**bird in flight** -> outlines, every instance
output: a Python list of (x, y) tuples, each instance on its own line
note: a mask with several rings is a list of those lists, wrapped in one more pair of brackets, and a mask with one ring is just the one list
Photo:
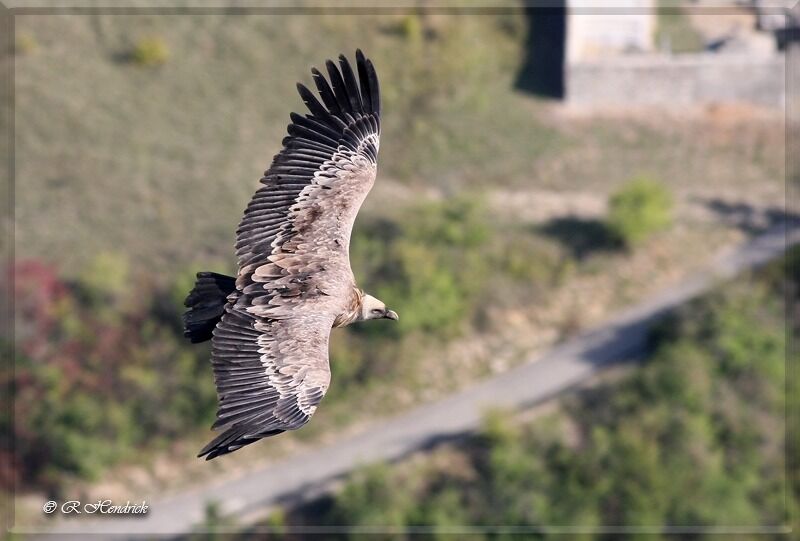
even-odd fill
[(197, 456), (212, 459), (264, 438), (302, 427), (312, 416), (330, 385), (328, 348), (331, 329), (367, 319), (399, 319), (397, 314), (356, 286), (349, 259), (349, 244), (354, 220), (376, 177), (380, 130), (380, 96), (377, 75), (371, 62), (360, 50), (356, 52), (356, 72), (346, 58), (340, 55), (338, 66), (330, 60), (326, 62), (327, 79), (317, 68), (311, 70), (321, 101), (304, 85), (297, 83), (298, 92), (311, 114), (292, 114), (282, 149), (273, 159), (237, 228), (236, 252), (238, 267), (236, 278), (206, 271), (197, 274), (197, 282), (185, 301), (184, 334), (193, 342), (211, 340), (213, 369), (218, 397), (217, 419), (212, 428), (222, 430)]

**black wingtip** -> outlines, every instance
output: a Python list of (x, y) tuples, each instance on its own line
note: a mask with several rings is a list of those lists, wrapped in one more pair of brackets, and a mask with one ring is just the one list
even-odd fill
[(352, 112), (356, 113), (360, 113), (364, 112), (362, 103), (361, 94), (359, 90), (359, 86), (351, 66), (347, 58), (343, 54), (339, 56), (339, 60), (342, 77), (344, 81), (347, 98), (349, 101)]
[[(294, 114), (291, 118), (293, 123), (288, 128), (289, 138), (283, 141), (285, 147), (294, 140), (302, 140), (303, 144), (319, 145), (325, 153), (330, 149), (336, 149), (347, 127), (359, 122), (366, 123), (370, 128), (362, 127), (350, 137), (364, 137), (363, 129), (379, 135), (380, 131), (380, 96), (376, 72), (371, 62), (361, 50), (356, 49), (356, 63), (352, 66), (345, 55), (338, 55), (339, 64), (330, 59), (325, 61), (326, 77), (320, 69), (313, 67), (311, 71), (318, 94), (313, 92), (299, 81), (296, 85), (297, 91), (311, 114), (303, 117)], [(370, 118), (361, 120), (365, 116)]]
[(217, 436), (202, 449), (197, 456), (200, 458), (204, 456), (207, 461), (217, 457), (232, 452), (247, 443), (240, 442), (246, 431), (240, 427), (231, 427)]
[(204, 447), (197, 456), (199, 458), (205, 457), (206, 462), (220, 456), (231, 453), (245, 446), (256, 442), (263, 438), (269, 437), (283, 433), (285, 430), (279, 428), (268, 430), (262, 430), (256, 435), (253, 428), (238, 426), (234, 426), (221, 433)]
[(331, 59), (325, 60), (326, 77), (321, 70), (316, 67), (310, 69), (322, 103), (301, 83), (296, 84), (298, 90), (314, 116), (322, 116), (320, 109), (324, 103), (325, 112), (344, 119), (346, 114), (363, 113), (380, 115), (380, 99), (376, 73), (372, 63), (359, 47), (355, 53), (355, 67), (348, 59), (346, 55), (342, 54), (338, 55), (338, 63)]

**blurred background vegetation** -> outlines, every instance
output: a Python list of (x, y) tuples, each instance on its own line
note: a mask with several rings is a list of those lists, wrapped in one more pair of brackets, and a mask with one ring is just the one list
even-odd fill
[[(264, 524), (278, 534), (287, 526), (352, 524), (357, 527), (389, 526), (397, 531), (432, 525), (434, 537), (470, 524), (478, 527), (543, 528), (543, 538), (564, 534), (563, 528), (588, 529), (606, 525), (719, 527), (786, 524), (787, 510), (800, 496), (800, 478), (795, 461), (786, 461), (783, 416), (787, 406), (798, 413), (797, 379), (786, 388), (785, 294), (798, 299), (797, 275), (787, 285), (784, 272), (800, 263), (800, 250), (794, 249), (787, 260), (776, 262), (768, 268), (720, 287), (713, 293), (682, 308), (652, 332), (650, 357), (641, 369), (608, 375), (598, 384), (575, 392), (561, 401), (557, 411), (528, 421), (512, 412), (490, 412), (480, 433), (457, 445), (445, 444), (428, 455), (418, 455), (396, 466), (374, 465), (357, 472), (335, 496), (321, 499)], [(796, 323), (789, 331), (795, 340), (800, 336)]]
[[(413, 14), (361, 15), (17, 15), (14, 58), (16, 82), (15, 262), (4, 272), (15, 281), (15, 345), (2, 342), (16, 369), (3, 373), (3, 392), (14, 396), (14, 455), (6, 442), (0, 451), (13, 461), (13, 473), (24, 513), (24, 497), (129, 494), (132, 487), (175, 488), (235, 471), (325, 439), (330, 434), (445, 394), (512, 365), (699, 268), (719, 249), (783, 221), (785, 148), (781, 114), (735, 105), (676, 112), (574, 112), (513, 89), (524, 53), (527, 23), (520, 12), (471, 14), (420, 11)], [(449, 449), (419, 463), (363, 471), (312, 518), (302, 510), (274, 516), (274, 522), (416, 525), (571, 523), (587, 524), (724, 523), (733, 512), (748, 524), (779, 521), (780, 441), (783, 328), (776, 283), (762, 277), (737, 282), (671, 320), (654, 338), (655, 353), (648, 367), (570, 399), (558, 414), (528, 424), (498, 413), (464, 449)], [(310, 82), (309, 67), (359, 46), (373, 59), (381, 78), (384, 103), (379, 179), (353, 231), (352, 264), (359, 283), (402, 315), (398, 324), (355, 326), (332, 335), (333, 386), (313, 421), (301, 431), (237, 452), (238, 462), (199, 464), (193, 455), (208, 436), (216, 405), (207, 345), (190, 346), (180, 333), (182, 302), (199, 270), (233, 273), (233, 232), (262, 172), (279, 148), (290, 110), (303, 110), (293, 81)], [(660, 28), (691, 49), (694, 37), (678, 16)], [(11, 431), (11, 418), (4, 414), (0, 426)]]

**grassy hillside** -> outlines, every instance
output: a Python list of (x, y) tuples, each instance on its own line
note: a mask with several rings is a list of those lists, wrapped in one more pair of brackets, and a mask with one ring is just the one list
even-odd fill
[[(4, 378), (4, 389), (18, 397), (18, 476), (32, 489), (90, 491), (91, 480), (103, 479), (97, 495), (109, 498), (111, 477), (122, 495), (135, 486), (173, 488), (178, 476), (195, 481), (226, 473), (360, 421), (414, 405), (501, 370), (621, 306), (678, 279), (710, 257), (717, 247), (759, 230), (749, 222), (766, 208), (780, 219), (784, 146), (779, 115), (730, 106), (691, 112), (576, 114), (513, 89), (524, 50), (526, 21), (520, 14), (244, 15), (231, 13), (205, 16), (65, 15), (16, 18), (16, 182), (17, 372)], [(333, 384), (324, 406), (305, 430), (239, 451), (233, 461), (209, 465), (191, 458), (207, 435), (215, 403), (206, 348), (184, 344), (179, 327), (180, 305), (197, 270), (233, 271), (233, 231), (262, 171), (281, 142), (290, 110), (302, 110), (293, 82), (310, 82), (309, 68), (343, 51), (351, 55), (360, 46), (374, 59), (383, 83), (384, 115), (379, 181), (356, 225), (352, 253), (356, 278), (401, 313), (401, 324), (354, 328), (332, 334)], [(607, 231), (606, 197), (640, 174), (671, 193), (668, 219), (644, 228), (638, 208), (612, 204), (620, 236), (655, 235), (626, 249)], [(119, 462), (134, 464), (126, 475), (106, 469)], [(711, 197), (736, 203), (708, 210)], [(718, 218), (727, 213), (737, 218), (721, 227)], [(588, 218), (581, 213), (584, 200), (594, 209)]]
[[(432, 190), (449, 195), (474, 187), (575, 190), (604, 194), (637, 173), (655, 174), (672, 188), (704, 193), (742, 193), (751, 187), (780, 185), (783, 165), (783, 133), (771, 118), (732, 117), (723, 111), (692, 119), (646, 115), (621, 118), (570, 117), (513, 88), (525, 44), (526, 22), (521, 14), (336, 15), (35, 15), (17, 17), (16, 86), (16, 254), (44, 258), (74, 276), (82, 271), (94, 255), (108, 250), (126, 254), (134, 268), (161, 275), (194, 266), (230, 268), (233, 231), (262, 171), (279, 148), (290, 110), (303, 109), (293, 85), (298, 79), (310, 84), (309, 68), (343, 51), (351, 55), (357, 46), (372, 55), (381, 77), (385, 105), (379, 183), (412, 186), (417, 197)], [(369, 198), (364, 214), (386, 213), (386, 199)]]
[[(496, 81), (499, 72), (512, 76), (511, 62), (498, 63), (499, 58), (513, 59), (515, 43), (496, 19), (470, 18), (447, 23), (456, 30), (429, 49), (420, 22), (415, 17), (279, 16), (84, 16), (20, 17), (17, 31), (39, 43), (34, 53), (18, 56), (17, 228), (19, 252), (61, 260), (75, 272), (88, 254), (103, 248), (129, 253), (139, 267), (187, 265), (222, 254), (227, 264), (234, 229), (261, 173), (279, 148), (291, 110), (304, 109), (293, 84), (300, 79), (310, 85), (310, 67), (342, 52), (352, 55), (358, 46), (374, 57), (384, 83), (385, 125), (381, 171), (389, 177), (433, 176), (438, 184), (450, 166), (490, 142), (477, 117), (438, 112), (480, 108), (485, 119), (499, 113), (498, 124), (509, 118), (521, 128), (490, 143), (520, 156), (520, 137), (529, 142), (538, 136), (537, 124), (518, 120), (512, 106), (481, 102), (485, 83), (474, 85), (474, 81)], [(162, 65), (142, 66), (133, 59), (138, 41), (155, 37), (162, 41), (168, 55)], [(481, 41), (495, 43), (500, 49), (491, 54), (478, 46)], [(477, 154), (474, 162), (460, 164), (453, 178), (481, 161)], [(450, 116), (446, 126), (438, 122)]]
[[(372, 466), (354, 475), (334, 497), (285, 516), (274, 515), (271, 525), (327, 525), (405, 529), (424, 526), (440, 533), (466, 526), (535, 529), (545, 537), (577, 529), (590, 538), (605, 538), (589, 532), (600, 527), (782, 527), (800, 498), (800, 476), (786, 449), (786, 412), (797, 418), (796, 376), (786, 388), (785, 292), (795, 305), (799, 299), (797, 277), (786, 288), (785, 260), (688, 305), (657, 329), (652, 337), (653, 352), (645, 365), (564, 398), (558, 411), (528, 421), (500, 411), (489, 416), (482, 432), (460, 446), (446, 446), (396, 466)], [(796, 269), (800, 254), (796, 249), (789, 257), (790, 268)], [(790, 329), (796, 341), (798, 328)]]

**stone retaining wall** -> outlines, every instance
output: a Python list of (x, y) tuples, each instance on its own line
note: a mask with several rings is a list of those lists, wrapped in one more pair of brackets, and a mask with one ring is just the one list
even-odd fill
[(682, 106), (706, 103), (743, 102), (783, 109), (786, 100), (785, 80), (786, 64), (785, 55), (777, 53), (769, 56), (742, 54), (723, 54), (701, 53), (672, 56), (654, 55), (641, 55), (611, 58), (604, 60), (569, 64), (565, 67), (566, 102), (576, 105), (623, 106), (642, 105)]

